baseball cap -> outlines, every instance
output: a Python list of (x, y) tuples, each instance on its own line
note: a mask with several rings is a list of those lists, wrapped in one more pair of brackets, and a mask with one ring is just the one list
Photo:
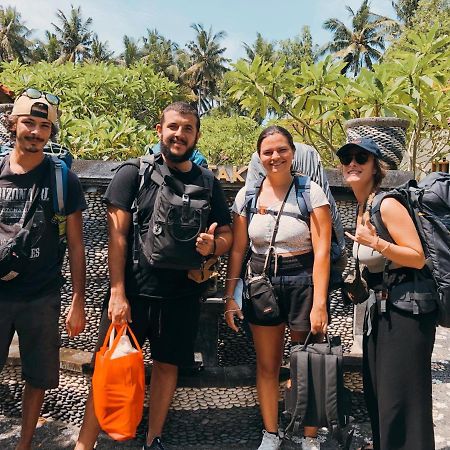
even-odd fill
[(373, 139), (369, 138), (357, 138), (359, 139), (354, 139), (348, 142), (339, 149), (336, 153), (338, 157), (347, 151), (352, 149), (359, 148), (368, 152), (372, 154), (377, 158), (382, 158), (381, 152), (379, 148)]
[(19, 96), (14, 103), (11, 115), (16, 116), (30, 115), (32, 116), (44, 118), (49, 120), (53, 125), (57, 125), (58, 110), (56, 105), (53, 105), (48, 102), (44, 96), (40, 98), (35, 99), (31, 98), (24, 94)]

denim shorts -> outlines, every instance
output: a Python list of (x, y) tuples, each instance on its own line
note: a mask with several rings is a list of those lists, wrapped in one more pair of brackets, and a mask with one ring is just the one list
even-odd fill
[[(300, 255), (285, 257), (278, 256), (276, 263), (273, 256), (269, 269), (269, 276), (276, 293), (280, 310), (280, 314), (278, 318), (268, 323), (263, 323), (259, 322), (254, 313), (248, 300), (244, 301), (243, 309), (246, 320), (251, 324), (269, 326), (275, 326), (284, 323), (286, 323), (292, 331), (310, 331), (310, 314), (313, 302), (313, 286), (312, 279), (313, 257), (313, 253), (309, 253)], [(252, 254), (249, 262), (251, 270), (253, 274), (259, 274), (263, 272), (265, 255)]]
[(0, 300), (0, 370), (4, 365), (8, 356), (8, 352), (14, 333), (18, 333), (22, 368), (22, 377), (27, 383), (36, 388), (45, 389), (57, 388), (59, 381), (59, 353), (60, 343), (59, 322), (61, 300), (59, 290), (38, 297), (32, 300)]

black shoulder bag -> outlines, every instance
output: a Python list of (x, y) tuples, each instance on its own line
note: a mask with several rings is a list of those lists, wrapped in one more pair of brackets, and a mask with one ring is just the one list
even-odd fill
[(266, 322), (268, 323), (278, 318), (280, 313), (277, 296), (268, 274), (270, 259), (275, 250), (274, 244), (279, 225), (279, 222), (286, 202), (293, 185), (294, 181), (292, 181), (277, 215), (270, 243), (262, 274), (253, 274), (249, 262), (247, 266), (247, 273), (245, 281), (247, 293), (249, 299), (256, 318), (263, 323)]
[(31, 253), (31, 249), (36, 243), (40, 236), (35, 236), (32, 226), (35, 212), (38, 204), (39, 196), (41, 189), (34, 184), (32, 194), (32, 198), (30, 202), (29, 207), (25, 206), (23, 215), (19, 222), (16, 224), (18, 229), (17, 233), (0, 246), (0, 279), (3, 281), (10, 281), (19, 275), (28, 265)]

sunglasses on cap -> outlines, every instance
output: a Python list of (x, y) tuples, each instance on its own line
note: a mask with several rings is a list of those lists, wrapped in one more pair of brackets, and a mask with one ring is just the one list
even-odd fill
[(50, 105), (57, 106), (61, 103), (59, 97), (53, 94), (33, 88), (28, 88), (21, 94), (33, 99), (38, 99), (44, 97)]
[(363, 165), (367, 163), (368, 162), (370, 153), (368, 152), (362, 151), (361, 151), (353, 153), (354, 152), (348, 152), (343, 154), (339, 156), (340, 163), (343, 165), (349, 165), (353, 160), (354, 159), (355, 160), (357, 164)]

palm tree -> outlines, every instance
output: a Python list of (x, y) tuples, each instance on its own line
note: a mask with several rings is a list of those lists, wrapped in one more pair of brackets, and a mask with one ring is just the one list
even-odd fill
[(370, 10), (369, 0), (364, 0), (356, 14), (348, 5), (346, 8), (352, 19), (352, 29), (348, 28), (344, 23), (335, 18), (328, 19), (322, 27), (334, 33), (333, 40), (326, 44), (321, 53), (323, 54), (328, 52), (333, 53), (348, 63), (343, 72), (352, 71), (354, 76), (358, 74), (362, 66), (367, 66), (370, 70), (374, 63), (381, 57), (384, 50), (386, 38), (395, 32), (398, 26), (397, 22), (389, 18), (372, 13)]
[(419, 5), (419, 0), (397, 0), (391, 2), (394, 9), (396, 13), (398, 18), (408, 27), (412, 26), (412, 22)]
[(46, 29), (45, 34), (45, 41), (37, 40), (34, 43), (34, 47), (32, 53), (31, 58), (33, 62), (45, 61), (50, 62), (56, 61), (61, 55), (61, 46), (56, 35)]
[(105, 62), (110, 60), (114, 52), (109, 50), (108, 41), (102, 42), (99, 40), (98, 35), (94, 32), (91, 47), (91, 55), (89, 59), (90, 62)]
[(201, 24), (192, 24), (191, 27), (195, 30), (196, 34), (195, 41), (190, 41), (187, 45), (190, 58), (190, 66), (184, 74), (188, 80), (189, 85), (197, 97), (199, 112), (207, 112), (214, 104), (214, 98), (218, 93), (218, 83), (222, 78), (227, 69), (225, 65), (230, 61), (222, 55), (227, 49), (220, 46), (220, 42), (227, 34), (223, 31), (213, 34), (211, 26), (207, 32)]
[(277, 59), (276, 57), (275, 44), (271, 42), (264, 39), (261, 33), (257, 32), (257, 36), (255, 42), (251, 45), (243, 42), (244, 49), (247, 55), (247, 61), (252, 62), (257, 54), (267, 61), (273, 61)]
[(130, 66), (139, 60), (141, 56), (141, 51), (139, 47), (138, 41), (124, 34), (123, 40), (124, 46), (124, 52), (120, 55), (120, 60), (128, 67)]
[(4, 8), (0, 5), (0, 61), (11, 61), (16, 58), (23, 62), (30, 54), (31, 41), (28, 38), (32, 32), (21, 22), (21, 15), (15, 8), (11, 7)]
[(74, 8), (72, 4), (69, 18), (64, 14), (62, 10), (57, 10), (56, 16), (59, 20), (59, 25), (52, 23), (58, 36), (58, 38), (62, 47), (62, 53), (59, 59), (60, 62), (70, 61), (75, 63), (82, 61), (85, 57), (89, 56), (90, 48), (92, 41), (92, 33), (89, 29), (92, 23), (92, 18), (90, 17), (85, 21), (83, 23), (81, 7)]
[(147, 28), (147, 36), (143, 38), (142, 59), (154, 67), (155, 71), (163, 74), (173, 81), (178, 81), (179, 73), (176, 63), (176, 56), (179, 46), (175, 43), (160, 34), (157, 29), (151, 30)]

